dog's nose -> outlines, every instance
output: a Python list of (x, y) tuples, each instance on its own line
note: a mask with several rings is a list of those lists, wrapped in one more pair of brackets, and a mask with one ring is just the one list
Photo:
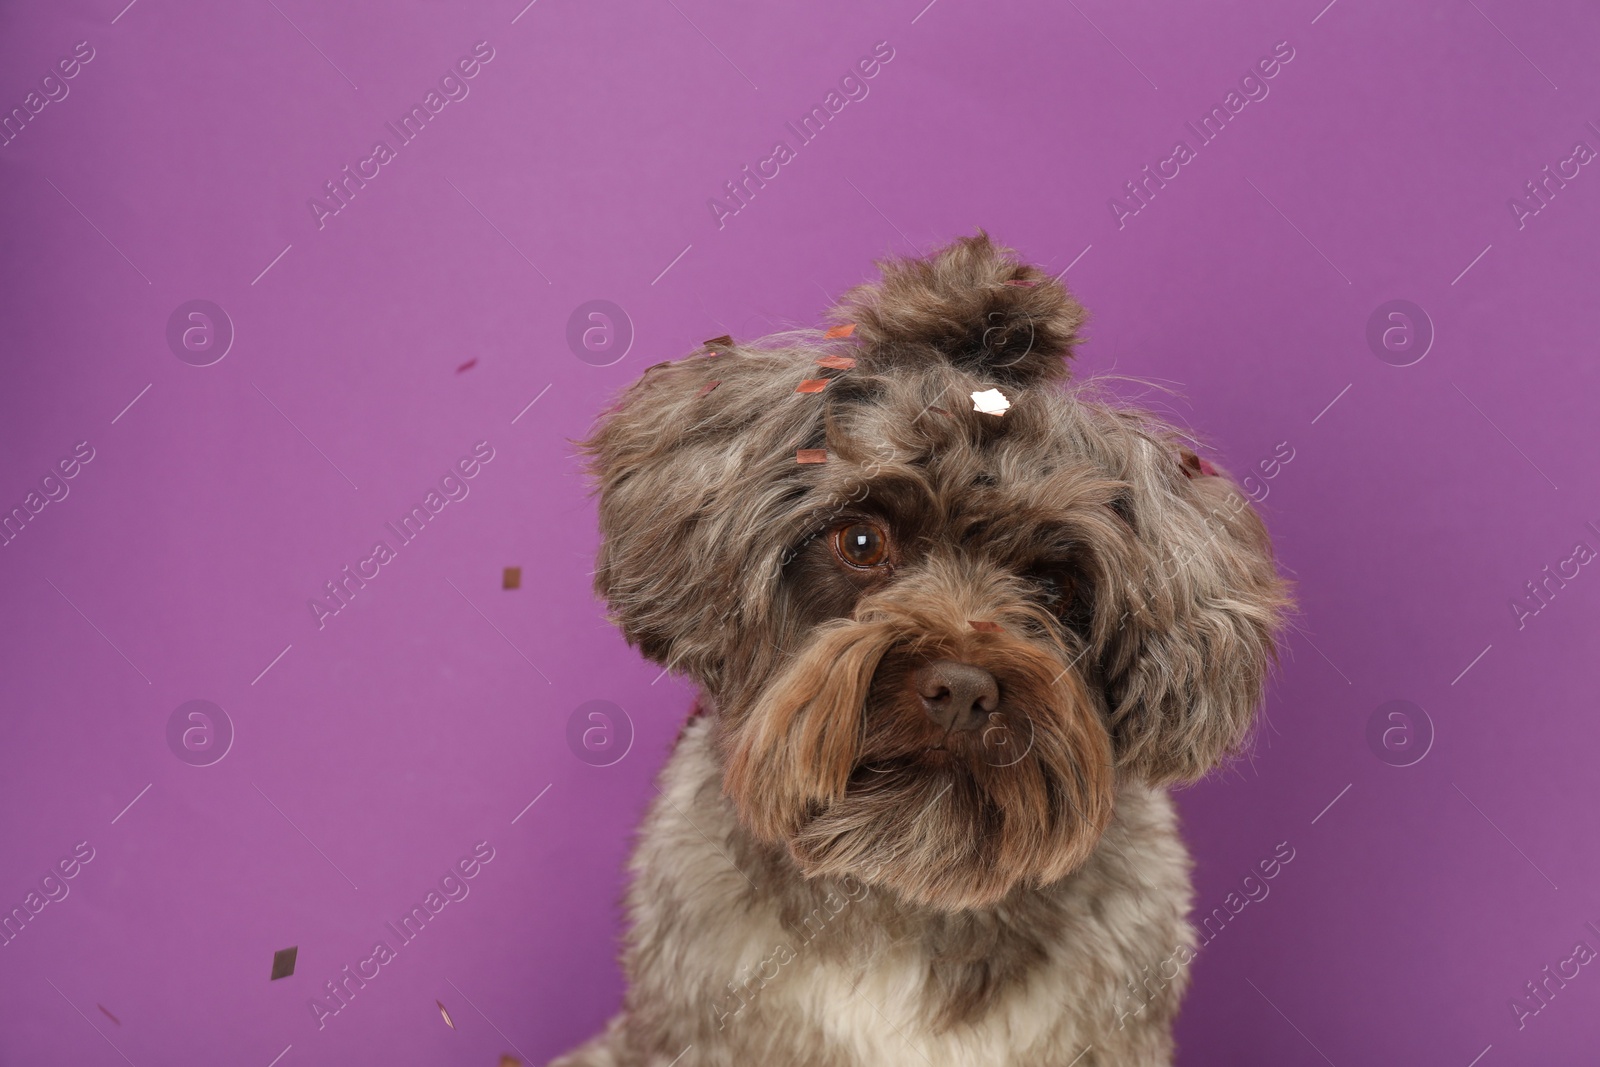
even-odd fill
[(914, 685), (929, 716), (944, 729), (968, 730), (977, 729), (998, 706), (998, 684), (988, 671), (970, 664), (951, 660), (938, 660), (916, 670), (913, 677)]

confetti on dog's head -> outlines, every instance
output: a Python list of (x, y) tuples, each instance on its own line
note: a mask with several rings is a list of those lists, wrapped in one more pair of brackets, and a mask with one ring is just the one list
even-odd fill
[(1003, 415), (1010, 407), (1010, 400), (999, 389), (990, 389), (981, 391), (975, 391), (970, 394), (974, 406), (974, 410), (993, 415)]
[[(637, 381), (582, 444), (598, 487), (602, 535), (594, 584), (626, 638), (653, 661), (691, 677), (704, 691), (727, 797), (745, 828), (808, 877), (851, 875), (919, 904), (948, 909), (984, 906), (1070, 873), (1096, 848), (1123, 780), (1170, 783), (1197, 779), (1246, 742), (1287, 601), (1263, 525), (1227, 476), (1187, 478), (1177, 433), (1149, 415), (1108, 402), (1069, 375), (1085, 312), (1060, 283), (979, 233), (924, 257), (881, 262), (881, 279), (851, 289), (829, 313), (832, 331), (794, 331), (679, 360)], [(1000, 735), (1029, 739), (1026, 753), (987, 748)], [(847, 324), (852, 367), (834, 363)]]

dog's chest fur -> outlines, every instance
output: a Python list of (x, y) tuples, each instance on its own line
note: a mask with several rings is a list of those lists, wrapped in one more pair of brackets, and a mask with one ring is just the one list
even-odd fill
[(625, 964), (630, 982), (626, 1009), (609, 1030), (563, 1063), (578, 1065), (665, 1065), (691, 1045), (683, 1063), (888, 1067), (1157, 1065), (1171, 1062), (1170, 1025), (1187, 975), (1176, 959), (1195, 942), (1184, 916), (1190, 903), (1189, 867), (1166, 792), (1134, 784), (1120, 789), (1114, 820), (1096, 852), (1078, 872), (1045, 889), (1017, 891), (992, 910), (951, 914), (913, 907), (863, 882), (806, 882), (784, 855), (752, 842), (721, 795), (721, 774), (710, 750), (710, 720), (692, 721), (664, 772), (632, 862)]

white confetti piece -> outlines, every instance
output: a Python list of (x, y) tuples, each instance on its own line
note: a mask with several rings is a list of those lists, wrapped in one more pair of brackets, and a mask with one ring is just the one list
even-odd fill
[(998, 388), (993, 388), (983, 391), (976, 391), (971, 394), (975, 410), (984, 413), (995, 415), (1003, 415), (1011, 405), (1007, 397)]

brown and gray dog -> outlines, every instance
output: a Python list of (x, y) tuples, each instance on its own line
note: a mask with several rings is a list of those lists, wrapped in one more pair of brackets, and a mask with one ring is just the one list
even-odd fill
[(694, 356), (649, 368), (582, 444), (597, 482), (602, 543), (595, 582), (621, 632), (651, 660), (692, 677), (703, 695), (663, 774), (631, 863), (626, 1004), (602, 1035), (557, 1062), (565, 1067), (918, 1067), (1163, 1065), (1172, 1062), (1171, 1028), (1194, 952), (1189, 866), (1166, 787), (1198, 779), (1246, 742), (1288, 601), (1263, 525), (1227, 477), (1186, 449), (1174, 430), (1067, 380), (1083, 310), (1059, 283), (978, 233), (926, 258), (883, 262), (881, 281), (852, 289), (832, 312), (833, 330), (790, 332), (745, 345), (717, 338)]

